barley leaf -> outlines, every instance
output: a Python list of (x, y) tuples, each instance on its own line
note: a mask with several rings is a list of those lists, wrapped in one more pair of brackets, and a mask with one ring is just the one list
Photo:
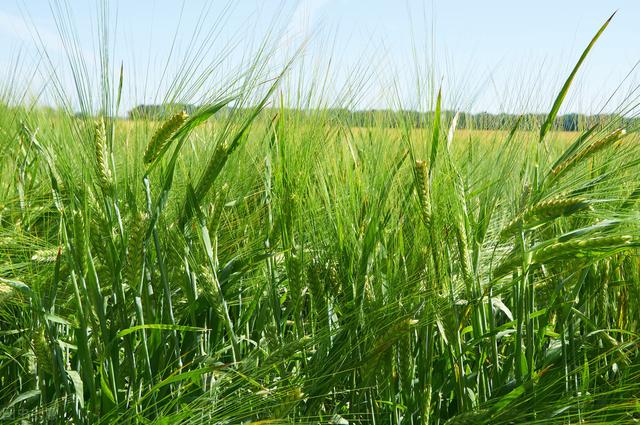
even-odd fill
[(591, 50), (614, 16), (615, 11), (605, 22), (598, 31), (584, 51), (565, 82), (556, 98), (550, 111), (541, 127), (539, 138), (539, 142), (543, 141), (546, 135), (551, 128), (568, 91), (577, 72)]

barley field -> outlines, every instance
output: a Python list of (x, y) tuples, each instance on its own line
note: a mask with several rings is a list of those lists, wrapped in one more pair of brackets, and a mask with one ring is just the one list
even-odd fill
[(438, 91), (420, 129), (401, 110), (394, 113), (400, 125), (392, 129), (377, 124), (357, 128), (336, 118), (329, 109), (287, 106), (286, 68), (272, 79), (255, 63), (233, 87), (221, 89), (191, 112), (176, 107), (163, 117), (127, 118), (118, 113), (124, 70), (106, 74), (99, 96), (103, 112), (79, 115), (64, 105), (48, 109), (21, 102), (0, 101), (0, 423), (153, 424), (400, 424), (633, 423), (640, 420), (640, 256), (640, 146), (635, 128), (618, 115), (575, 132), (558, 132), (553, 125), (576, 72), (604, 29), (606, 22), (586, 49), (549, 111), (533, 131), (516, 124), (496, 131), (456, 129), (456, 119), (444, 113)]

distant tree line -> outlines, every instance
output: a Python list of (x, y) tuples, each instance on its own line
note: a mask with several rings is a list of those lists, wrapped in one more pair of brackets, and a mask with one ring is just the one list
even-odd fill
[[(405, 126), (416, 128), (427, 128), (431, 126), (434, 114), (430, 112), (425, 113), (411, 110), (396, 111), (390, 110), (374, 110), (352, 111), (340, 109), (332, 111), (332, 115), (338, 120), (354, 127), (364, 127), (372, 125), (394, 128)], [(529, 113), (521, 115), (501, 113), (495, 114), (484, 112), (476, 113), (460, 112), (456, 128), (461, 129), (489, 130), (506, 129), (512, 128), (520, 119), (519, 129), (527, 130), (538, 130), (546, 118), (546, 114)], [(614, 120), (620, 120), (620, 125), (626, 128), (636, 128), (640, 123), (640, 118), (625, 118), (618, 115), (610, 114), (591, 115), (572, 113), (556, 117), (554, 124), (554, 129), (562, 131), (578, 131), (599, 123), (610, 122)], [(441, 119), (447, 126), (452, 120), (457, 112), (451, 111), (443, 111)]]
[[(333, 108), (321, 112), (324, 116), (337, 123), (354, 127), (363, 127), (376, 126), (390, 128), (408, 127), (417, 128), (427, 128), (431, 126), (434, 114), (430, 112), (421, 112), (413, 110), (382, 110), (378, 109), (362, 110), (354, 110)], [(488, 130), (507, 129), (512, 127), (520, 120), (519, 128), (525, 130), (534, 130), (539, 128), (546, 118), (546, 114), (530, 113), (521, 115), (502, 113), (495, 114), (486, 112), (474, 113), (460, 112), (456, 128), (461, 129)], [(620, 125), (630, 129), (640, 125), (640, 118), (626, 118), (611, 114), (590, 115), (573, 113), (568, 113), (557, 117), (554, 123), (554, 129), (564, 131), (577, 131), (602, 122), (609, 122), (613, 119), (620, 120)], [(128, 119), (165, 119), (178, 111), (183, 110), (190, 114), (198, 109), (198, 105), (186, 104), (174, 104), (170, 105), (154, 104), (142, 104), (131, 109), (128, 113)], [(442, 121), (448, 126), (457, 112), (447, 110), (442, 112)], [(311, 115), (319, 112), (311, 110), (297, 112), (303, 115)], [(231, 111), (227, 108), (219, 112), (218, 116), (222, 116)], [(271, 109), (266, 112), (275, 115), (279, 110)]]
[(190, 104), (176, 103), (178, 104), (143, 104), (133, 107), (128, 113), (128, 119), (164, 119), (169, 117), (175, 113), (181, 111), (185, 111), (190, 114), (197, 110), (198, 106)]

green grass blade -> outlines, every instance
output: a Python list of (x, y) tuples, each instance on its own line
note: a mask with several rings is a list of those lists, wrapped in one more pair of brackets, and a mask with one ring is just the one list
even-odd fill
[(437, 95), (436, 106), (434, 114), (432, 133), (431, 151), (430, 156), (429, 170), (428, 173), (431, 181), (433, 171), (435, 167), (436, 163), (437, 157), (440, 141), (440, 133), (441, 111), (441, 90), (439, 90)]
[(550, 111), (540, 129), (539, 142), (543, 141), (546, 135), (552, 127), (556, 117), (577, 72), (582, 64), (597, 41), (615, 15), (615, 11), (605, 22), (600, 28), (584, 51), (565, 82), (556, 98)]

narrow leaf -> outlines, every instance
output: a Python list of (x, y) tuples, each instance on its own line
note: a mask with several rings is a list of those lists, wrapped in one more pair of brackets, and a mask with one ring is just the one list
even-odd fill
[(432, 172), (434, 168), (437, 156), (439, 144), (440, 134), (441, 107), (441, 90), (439, 90), (436, 103), (436, 107), (434, 115), (433, 130), (432, 139), (430, 160), (429, 169), (429, 177), (431, 181)]
[(542, 126), (540, 131), (539, 142), (542, 142), (547, 133), (551, 128), (554, 121), (565, 98), (567, 93), (578, 70), (586, 58), (593, 46), (604, 31), (616, 13), (614, 12), (601, 27), (586, 48), (567, 79), (564, 84), (555, 100), (551, 110)]

